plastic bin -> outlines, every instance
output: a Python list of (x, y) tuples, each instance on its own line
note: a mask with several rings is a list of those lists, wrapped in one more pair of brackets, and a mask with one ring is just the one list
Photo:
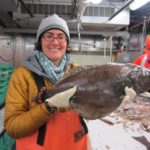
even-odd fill
[(12, 138), (5, 132), (0, 138), (0, 150), (11, 150), (12, 145), (14, 144), (15, 140)]
[[(7, 64), (0, 64), (0, 106), (3, 106), (5, 103), (5, 98), (7, 90), (7, 89), (11, 75), (14, 69), (15, 68)], [(0, 137), (0, 150), (11, 150), (11, 148), (12, 146), (15, 141), (15, 140), (10, 137), (5, 131), (4, 134), (3, 133)]]
[(0, 105), (3, 105), (5, 102), (5, 98), (7, 90), (7, 89), (11, 75), (14, 69), (14, 67), (9, 65), (10, 64), (0, 64)]

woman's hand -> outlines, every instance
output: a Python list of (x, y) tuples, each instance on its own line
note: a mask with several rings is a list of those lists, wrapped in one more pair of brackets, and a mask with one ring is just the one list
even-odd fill
[(77, 88), (75, 85), (74, 87), (67, 90), (63, 92), (57, 94), (50, 98), (46, 99), (46, 100), (50, 106), (53, 106), (59, 108), (69, 108), (70, 107), (69, 100), (75, 93), (77, 89)]

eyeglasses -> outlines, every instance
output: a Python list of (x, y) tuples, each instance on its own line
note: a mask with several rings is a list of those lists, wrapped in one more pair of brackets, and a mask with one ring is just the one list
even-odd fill
[(61, 43), (65, 42), (67, 38), (66, 35), (62, 34), (59, 34), (55, 37), (52, 33), (46, 32), (46, 34), (45, 32), (43, 36), (44, 40), (51, 42), (55, 40), (55, 39), (60, 43)]

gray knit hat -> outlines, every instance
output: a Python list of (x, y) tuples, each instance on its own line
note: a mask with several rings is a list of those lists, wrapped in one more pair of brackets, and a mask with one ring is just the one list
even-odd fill
[(41, 35), (46, 31), (52, 29), (59, 29), (63, 31), (66, 35), (69, 41), (70, 39), (69, 29), (67, 24), (66, 21), (57, 15), (55, 14), (52, 15), (47, 17), (42, 20), (37, 31), (37, 35), (36, 39), (37, 41), (38, 42)]

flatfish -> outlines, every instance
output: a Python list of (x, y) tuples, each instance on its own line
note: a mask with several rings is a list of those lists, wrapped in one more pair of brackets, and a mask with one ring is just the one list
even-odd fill
[(112, 63), (98, 66), (84, 66), (86, 67), (79, 66), (77, 69), (70, 72), (67, 77), (62, 80), (53, 87), (53, 89), (49, 90), (46, 91), (46, 97), (50, 97), (58, 93), (68, 89), (74, 86), (77, 86), (77, 90), (75, 94), (70, 100), (70, 105), (72, 110), (75, 111), (84, 118), (87, 119), (91, 120), (103, 117), (109, 114), (118, 108), (118, 107), (121, 103), (125, 95), (125, 87), (133, 88), (136, 92), (137, 94), (141, 93), (150, 89), (150, 71), (142, 68), (133, 64), (129, 64)]

